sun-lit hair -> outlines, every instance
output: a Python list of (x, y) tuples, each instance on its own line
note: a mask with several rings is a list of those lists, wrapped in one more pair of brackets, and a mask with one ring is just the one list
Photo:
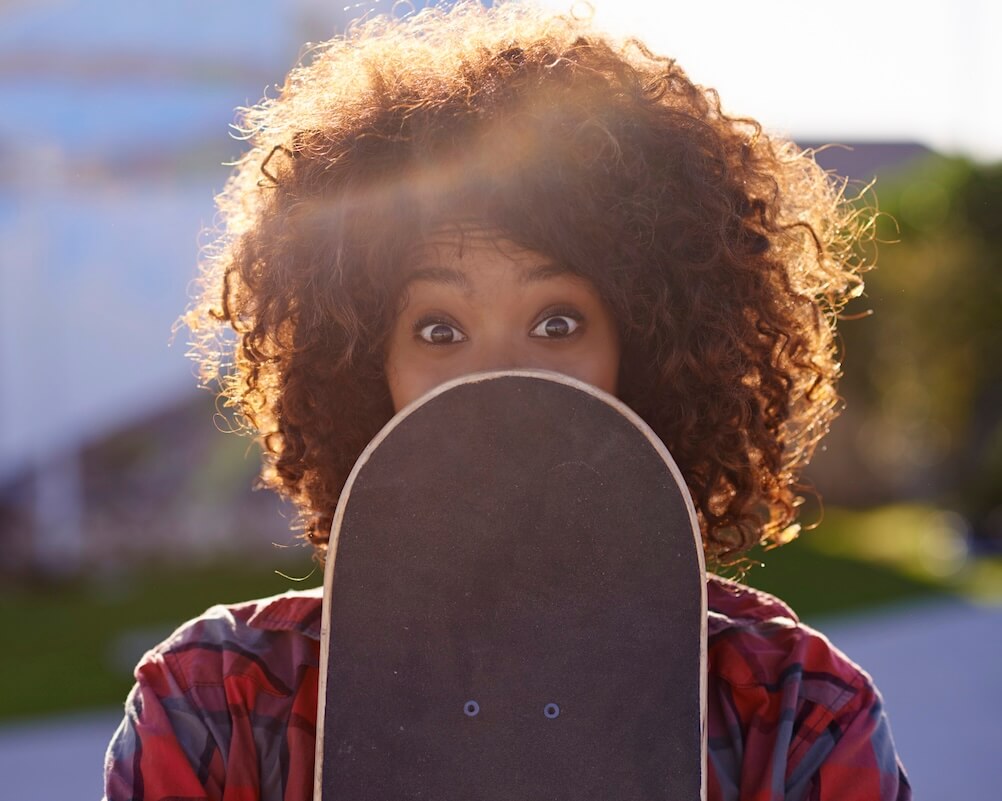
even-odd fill
[(322, 550), (342, 485), (365, 444), (393, 414), (383, 364), (388, 334), (399, 302), (402, 268), (416, 243), (441, 226), (472, 221), (564, 265), (592, 282), (619, 323), (623, 348), (619, 395), (650, 424), (671, 450), (694, 495), (710, 560), (731, 561), (756, 543), (781, 543), (795, 532), (798, 476), (837, 411), (835, 318), (845, 301), (862, 289), (853, 247), (864, 222), (843, 199), (839, 184), (792, 144), (766, 135), (754, 121), (724, 116), (714, 91), (694, 85), (679, 66), (633, 40), (620, 44), (593, 32), (587, 22), (551, 16), (522, 5), (462, 5), (449, 12), (429, 10), (403, 22), (377, 18), (311, 51), (309, 61), (292, 72), (277, 96), (243, 112), (242, 125), (250, 144), (219, 199), (220, 231), (204, 258), (200, 295), (186, 316), (205, 381), (218, 381), (225, 400), (259, 438), (264, 453), (263, 483), (295, 502), (303, 530)]

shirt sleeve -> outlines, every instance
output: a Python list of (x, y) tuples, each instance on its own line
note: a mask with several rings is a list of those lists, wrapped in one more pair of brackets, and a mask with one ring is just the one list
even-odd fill
[(911, 801), (911, 789), (896, 752), (880, 696), (868, 675), (817, 632), (791, 618), (776, 618), (732, 624), (714, 638), (709, 648), (711, 679), (708, 700), (708, 798), (716, 801)]
[[(183, 697), (168, 695), (162, 699), (156, 691), (156, 684), (167, 684), (165, 676), (152, 677), (150, 668), (142, 668), (138, 681), (125, 703), (125, 717), (112, 738), (104, 764), (104, 801), (151, 801), (168, 798), (180, 798), (200, 801), (211, 797), (204, 783), (207, 771), (197, 763), (206, 761), (194, 755), (192, 746), (200, 740), (202, 754), (210, 762), (218, 753), (207, 731), (198, 725), (194, 711), (186, 708)], [(172, 720), (182, 718), (188, 722), (180, 727), (181, 736)]]
[(213, 793), (209, 776), (213, 761), (219, 761), (219, 751), (209, 731), (200, 721), (198, 711), (192, 708), (164, 668), (161, 660), (143, 664), (137, 672), (137, 682), (126, 702), (125, 717), (112, 739), (105, 761), (105, 801), (153, 801), (170, 798), (198, 801), (221, 798), (218, 793)]
[(318, 644), (299, 633), (302, 621), (288, 602), (282, 608), (292, 616), (282, 628), (250, 626), (259, 602), (229, 607), (215, 607), (179, 628), (169, 639), (145, 655), (136, 670), (136, 684), (127, 700), (125, 717), (110, 745), (105, 764), (105, 801), (301, 801), (312, 793), (315, 740)]
[(800, 770), (812, 773), (803, 792), (797, 792), (794, 796), (809, 801), (911, 801), (911, 788), (894, 746), (888, 721), (879, 695), (868, 680), (864, 685), (828, 724), (818, 738)]

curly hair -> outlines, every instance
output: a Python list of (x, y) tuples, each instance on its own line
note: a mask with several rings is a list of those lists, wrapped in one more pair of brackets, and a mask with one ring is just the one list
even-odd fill
[(403, 22), (378, 17), (317, 48), (289, 75), (278, 96), (242, 112), (242, 129), (251, 144), (217, 201), (222, 226), (203, 259), (200, 294), (186, 316), (202, 372), (260, 441), (263, 452), (262, 482), (295, 502), (306, 536), (323, 550), (340, 490), (361, 450), (393, 413), (384, 372), (385, 346), (399, 301), (401, 266), (416, 243), (445, 223), (472, 219), (590, 280), (622, 328), (619, 395), (663, 438), (685, 476), (700, 516), (706, 555), (718, 564), (734, 560), (757, 543), (779, 544), (795, 535), (800, 473), (838, 410), (836, 316), (846, 301), (863, 290), (855, 243), (867, 221), (843, 198), (843, 185), (789, 142), (766, 135), (756, 122), (724, 115), (715, 91), (694, 84), (673, 60), (655, 55), (638, 41), (617, 42), (592, 32), (589, 23), (506, 4), (488, 10), (469, 3), (449, 11), (427, 10)]

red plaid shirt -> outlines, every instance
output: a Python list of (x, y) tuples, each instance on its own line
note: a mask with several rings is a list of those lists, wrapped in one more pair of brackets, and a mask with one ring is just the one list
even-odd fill
[[(126, 702), (126, 715), (109, 748), (106, 765), (106, 801), (196, 801), (306, 801), (312, 797), (317, 700), (321, 603), (319, 590), (212, 609), (179, 629), (170, 639), (145, 655), (136, 671), (137, 684)], [(799, 623), (793, 613), (774, 597), (713, 576), (708, 583), (708, 798), (712, 801), (777, 801), (781, 799), (811, 801), (908, 801), (912, 794), (894, 747), (878, 693), (867, 676), (818, 633)]]

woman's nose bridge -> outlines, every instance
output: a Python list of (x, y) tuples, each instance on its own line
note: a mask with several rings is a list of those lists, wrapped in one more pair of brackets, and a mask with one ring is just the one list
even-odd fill
[(537, 366), (533, 364), (531, 350), (521, 338), (503, 334), (492, 336), (484, 337), (478, 350), (478, 360), (477, 369), (481, 371), (526, 368)]

